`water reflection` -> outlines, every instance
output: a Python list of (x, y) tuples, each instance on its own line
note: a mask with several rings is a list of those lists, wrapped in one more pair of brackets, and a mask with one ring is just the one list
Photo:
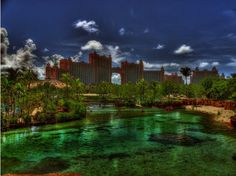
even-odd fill
[[(206, 118), (200, 115), (186, 113), (182, 111), (168, 112), (156, 109), (145, 109), (144, 113), (138, 109), (125, 109), (118, 111), (112, 108), (98, 108), (89, 114), (84, 120), (66, 123), (21, 129), (3, 133), (1, 138), (2, 144), (2, 162), (9, 163), (3, 167), (3, 173), (21, 173), (34, 172), (33, 168), (40, 168), (41, 173), (47, 173), (52, 171), (42, 162), (47, 162), (49, 166), (53, 166), (53, 163), (57, 163), (56, 168), (59, 172), (64, 172), (73, 173), (77, 172), (90, 175), (99, 175), (99, 169), (108, 172), (113, 171), (121, 174), (124, 168), (128, 172), (133, 166), (149, 170), (154, 173), (157, 166), (150, 163), (158, 163), (158, 171), (164, 171), (166, 163), (173, 164), (173, 172), (178, 171), (184, 162), (190, 169), (191, 159), (190, 155), (194, 155), (197, 162), (194, 167), (202, 168), (202, 160), (205, 156), (200, 152), (205, 151), (211, 152), (213, 158), (215, 158), (217, 153), (225, 153), (221, 155), (217, 154), (220, 160), (231, 160), (231, 155), (236, 147), (236, 141), (233, 135), (227, 136), (232, 132), (228, 129), (224, 129), (228, 134), (216, 133), (214, 134), (205, 132), (208, 126), (206, 122), (202, 123), (202, 120)], [(214, 165), (218, 165), (218, 160), (207, 161)], [(231, 163), (226, 166), (231, 171)], [(64, 171), (59, 169), (60, 165), (64, 167)], [(124, 159), (127, 164), (122, 164)], [(14, 165), (17, 161), (18, 165)], [(94, 174), (91, 173), (96, 170)], [(102, 168), (103, 164), (105, 168)]]

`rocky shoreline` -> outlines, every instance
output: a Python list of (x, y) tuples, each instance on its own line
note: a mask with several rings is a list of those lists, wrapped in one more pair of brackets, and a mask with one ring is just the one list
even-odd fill
[(188, 105), (187, 105), (183, 107), (187, 110), (199, 112), (208, 114), (213, 115), (213, 119), (218, 122), (222, 122), (228, 124), (232, 123), (231, 122), (231, 117), (235, 116), (236, 114), (233, 110), (225, 110), (225, 109), (221, 107), (208, 106), (202, 105), (204, 106), (198, 105), (200, 106)]
[(198, 112), (205, 113), (212, 115), (213, 115), (213, 118), (215, 121), (224, 123), (232, 127), (236, 128), (236, 101), (217, 100), (205, 99), (186, 99), (184, 100), (183, 101), (183, 106), (186, 110), (190, 110)]
[(155, 104), (154, 107), (162, 108), (168, 111), (171, 111), (177, 108), (183, 107), (185, 109), (190, 111), (194, 111), (203, 113), (211, 115), (213, 115), (215, 121), (225, 123), (235, 128), (236, 128), (236, 101), (219, 100), (203, 99), (182, 99), (181, 101), (167, 102), (168, 103), (160, 102)]
[(183, 99), (182, 101), (182, 105), (193, 105), (206, 106), (210, 106), (222, 108), (226, 110), (236, 110), (236, 101), (219, 100), (205, 99)]

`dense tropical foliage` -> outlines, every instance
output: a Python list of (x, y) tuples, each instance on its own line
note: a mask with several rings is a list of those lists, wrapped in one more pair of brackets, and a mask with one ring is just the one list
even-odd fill
[[(85, 115), (86, 109), (81, 95), (85, 89), (85, 85), (81, 83), (79, 79), (75, 79), (71, 78), (68, 74), (63, 75), (63, 81), (66, 83), (64, 88), (58, 88), (49, 82), (40, 81), (35, 79), (31, 79), (35, 73), (28, 71), (22, 71), (20, 72), (16, 72), (14, 77), (7, 75), (1, 75), (1, 122), (3, 130), (12, 127), (24, 126), (33, 124), (38, 125), (36, 124), (56, 123), (54, 122), (64, 121), (76, 119)], [(33, 87), (33, 83), (37, 83), (37, 85)]]
[(15, 70), (7, 75), (1, 75), (1, 121), (3, 129), (14, 127), (36, 124), (54, 123), (57, 122), (77, 119), (83, 117), (86, 112), (86, 100), (93, 98), (86, 95), (89, 94), (94, 94), (96, 98), (95, 100), (101, 103), (106, 103), (110, 102), (114, 103), (118, 106), (131, 106), (152, 105), (167, 101), (179, 100), (185, 98), (207, 98), (219, 100), (236, 100), (236, 76), (234, 75), (230, 78), (206, 78), (199, 84), (181, 84), (170, 80), (159, 83), (154, 81), (148, 82), (142, 79), (135, 84), (131, 83), (120, 85), (105, 82), (95, 85), (84, 85), (79, 79), (75, 79), (68, 74), (63, 74), (60, 81), (65, 85), (61, 87), (54, 86), (50, 81), (41, 81), (37, 80), (36, 75), (31, 70), (23, 70), (19, 71)]

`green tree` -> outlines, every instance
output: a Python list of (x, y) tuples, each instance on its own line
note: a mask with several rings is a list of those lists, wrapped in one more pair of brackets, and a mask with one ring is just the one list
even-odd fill
[(136, 88), (137, 86), (136, 91), (137, 89), (137, 94), (141, 104), (145, 102), (146, 98), (147, 91), (148, 89), (148, 84), (143, 80), (145, 79), (143, 79), (139, 80), (136, 84)]
[(231, 93), (229, 88), (231, 85), (230, 86), (228, 80), (224, 79), (215, 79), (213, 82), (213, 84), (208, 93), (209, 97), (213, 99), (223, 100), (228, 99), (229, 99)]
[(61, 78), (62, 82), (64, 82), (66, 85), (64, 89), (65, 90), (64, 94), (65, 98), (69, 98), (69, 92), (71, 87), (72, 81), (73, 80), (70, 74), (68, 73), (63, 73)]
[(183, 89), (182, 91), (185, 95), (186, 97), (191, 98), (201, 98), (204, 94), (204, 90), (202, 86), (198, 84), (190, 84), (188, 85), (182, 85), (182, 89)]
[(120, 86), (120, 91), (121, 99), (124, 101), (125, 105), (130, 106), (134, 106), (136, 102), (137, 90), (135, 84), (131, 83), (127, 83)]
[(31, 69), (27, 69), (25, 68), (23, 69), (19, 72), (18, 72), (16, 80), (18, 82), (20, 82), (27, 87), (28, 90), (30, 88), (30, 84), (34, 81), (38, 81), (37, 76), (37, 74)]
[[(24, 87), (21, 83), (16, 83), (14, 86), (13, 91), (14, 89), (14, 99), (15, 99), (13, 112), (13, 116), (15, 116), (16, 112), (16, 108), (20, 109), (20, 112), (23, 107), (23, 102), (21, 100), (25, 94), (26, 89)], [(18, 111), (17, 113), (19, 113)]]
[(161, 88), (162, 95), (167, 96), (169, 99), (170, 95), (175, 95), (179, 94), (181, 90), (180, 89), (180, 84), (173, 81), (167, 80), (163, 82), (162, 81)]
[(226, 88), (230, 91), (230, 95), (229, 98), (233, 100), (236, 100), (236, 74), (232, 74), (232, 76), (228, 81), (228, 88)]
[(217, 78), (212, 77), (208, 77), (204, 79), (200, 82), (200, 83), (204, 90), (204, 94), (207, 98), (211, 98), (210, 92), (214, 82), (216, 79)]
[(161, 95), (160, 84), (157, 83), (159, 82), (153, 81), (151, 83), (150, 81), (149, 88), (152, 92), (152, 98), (151, 96), (153, 102), (154, 101), (158, 98), (160, 98)]
[(100, 97), (104, 100), (105, 100), (112, 91), (112, 88), (111, 83), (109, 83), (104, 81), (102, 82), (98, 84), (97, 83), (96, 93), (98, 93)]
[(6, 75), (2, 75), (1, 78), (1, 119), (2, 127), (4, 128), (8, 128), (10, 125), (11, 116), (10, 115), (11, 109), (11, 105), (13, 94), (13, 88), (12, 90), (13, 83), (14, 82), (10, 81)]
[(44, 83), (41, 87), (42, 93), (41, 102), (42, 100), (43, 111), (46, 113), (50, 113), (55, 112), (56, 108), (56, 104), (55, 106), (57, 100), (56, 98), (57, 96), (55, 94), (55, 87), (48, 82)]
[(76, 100), (81, 101), (82, 94), (81, 96), (81, 94), (85, 92), (85, 85), (81, 82), (79, 78), (75, 79), (73, 79), (72, 82), (72, 92), (73, 96), (71, 97), (75, 97)]

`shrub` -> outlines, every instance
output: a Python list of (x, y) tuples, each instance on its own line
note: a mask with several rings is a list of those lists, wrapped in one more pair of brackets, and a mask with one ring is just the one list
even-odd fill
[(68, 113), (63, 112), (56, 114), (56, 120), (57, 122), (61, 122), (65, 121), (72, 120), (80, 119), (81, 117), (81, 115), (80, 114)]
[(50, 113), (46, 113), (42, 112), (44, 113), (39, 113), (35, 120), (39, 123), (46, 123), (44, 124), (55, 121), (55, 119), (54, 114)]

